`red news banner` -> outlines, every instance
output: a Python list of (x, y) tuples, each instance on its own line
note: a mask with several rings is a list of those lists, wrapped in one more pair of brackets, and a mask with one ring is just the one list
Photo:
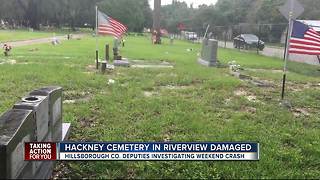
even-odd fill
[(57, 150), (56, 143), (52, 143), (48, 142), (49, 143), (43, 142), (31, 142), (29, 143), (25, 143), (25, 160), (30, 161), (38, 161), (49, 160), (49, 161), (53, 160), (57, 160)]

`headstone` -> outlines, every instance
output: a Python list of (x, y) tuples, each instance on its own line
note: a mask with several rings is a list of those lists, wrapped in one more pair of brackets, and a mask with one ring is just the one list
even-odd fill
[(49, 113), (49, 98), (46, 96), (29, 96), (24, 98), (13, 106), (13, 109), (19, 109), (32, 110), (35, 112), (36, 124), (36, 128), (37, 132), (36, 137), (37, 137), (37, 141), (52, 141), (52, 133), (50, 132)]
[(24, 142), (36, 141), (36, 128), (35, 115), (32, 110), (12, 109), (3, 114), (0, 118), (0, 179), (30, 178), (34, 177), (33, 162), (24, 161)]
[(113, 50), (114, 60), (121, 60), (121, 56), (119, 54), (119, 40), (116, 38), (115, 37), (113, 44)]
[(13, 109), (9, 111), (0, 117), (0, 178), (5, 178), (14, 179), (18, 178), (39, 179), (48, 179), (51, 177), (55, 163), (52, 161), (24, 161), (24, 142), (58, 142), (66, 140), (70, 131), (70, 123), (62, 123), (62, 88), (53, 86), (39, 89), (31, 92), (29, 96), (25, 97), (20, 101), (14, 105)]
[(119, 53), (119, 49), (120, 43), (119, 45), (120, 41), (119, 40), (115, 38), (114, 41), (113, 50), (114, 56), (114, 60), (113, 62), (114, 66), (129, 67), (130, 67), (130, 64), (128, 60), (129, 59), (123, 58), (122, 57)]
[(50, 86), (52, 87), (47, 87), (32, 91), (29, 95), (42, 96), (48, 96), (49, 100), (49, 128), (52, 133), (52, 138), (53, 142), (58, 142), (62, 140), (62, 95), (63, 89), (62, 87), (54, 86)]
[(199, 63), (206, 66), (216, 66), (217, 64), (217, 57), (218, 41), (214, 39), (211, 39), (205, 38), (202, 43), (202, 47), (201, 54), (198, 60)]
[[(52, 142), (53, 136), (53, 134), (51, 130), (51, 124), (49, 120), (49, 98), (46, 96), (27, 96), (13, 106), (13, 109), (18, 109), (31, 110), (35, 113), (36, 131), (36, 141), (39, 142)], [(50, 167), (53, 166), (53, 162), (47, 161), (32, 161), (32, 174), (33, 174), (35, 178), (39, 173), (43, 173), (43, 168), (45, 165), (46, 169)]]

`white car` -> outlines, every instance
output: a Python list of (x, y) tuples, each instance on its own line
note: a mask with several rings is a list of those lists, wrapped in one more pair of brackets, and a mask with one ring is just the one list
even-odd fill
[(197, 40), (198, 38), (197, 34), (194, 32), (188, 32), (184, 35), (186, 35), (186, 39), (189, 40)]

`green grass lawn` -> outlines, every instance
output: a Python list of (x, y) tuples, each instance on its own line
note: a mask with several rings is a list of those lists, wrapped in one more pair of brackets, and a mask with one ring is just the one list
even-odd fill
[[(0, 30), (0, 42), (4, 42), (15, 41), (24, 40), (35, 39), (39, 38), (52, 37), (54, 33), (55, 32), (47, 32), (37, 31), (31, 32), (23, 30)], [(56, 33), (56, 35), (62, 34), (60, 33)]]
[[(64, 121), (72, 123), (71, 141), (133, 141), (137, 142), (170, 141), (254, 141), (260, 142), (260, 161), (252, 162), (171, 162), (101, 162), (63, 162), (56, 167), (63, 172), (59, 177), (76, 178), (84, 177), (91, 178), (316, 178), (320, 177), (320, 105), (319, 74), (317, 67), (296, 63), (290, 63), (288, 78), (287, 97), (294, 109), (302, 109), (309, 112), (301, 115), (279, 106), (282, 73), (270, 70), (282, 70), (282, 61), (278, 59), (250, 54), (227, 49), (219, 49), (219, 60), (224, 64), (234, 59), (244, 68), (243, 72), (257, 79), (269, 81), (274, 86), (267, 88), (261, 88), (229, 75), (228, 68), (208, 68), (199, 65), (196, 60), (201, 45), (176, 40), (173, 46), (166, 39), (164, 45), (152, 45), (147, 37), (127, 37), (126, 46), (120, 52), (125, 57), (153, 62), (166, 61), (174, 65), (174, 69), (154, 69), (120, 68), (102, 75), (94, 70), (95, 38), (88, 37), (81, 40), (64, 41), (59, 47), (46, 44), (15, 48), (9, 58), (0, 57), (0, 62), (16, 60), (17, 64), (0, 64), (0, 112), (4, 112), (29, 91), (43, 86), (58, 85), (64, 87), (64, 99), (82, 99), (74, 104), (64, 104)], [(100, 52), (104, 52), (103, 48), (106, 43), (112, 44), (112, 38), (99, 38)], [(108, 85), (108, 79), (115, 79), (115, 84)], [(246, 96), (255, 97), (256, 101), (249, 101)], [(38, 51), (29, 51), (37, 47)], [(192, 47), (193, 51), (186, 51)], [(255, 71), (253, 69), (267, 69)], [(242, 92), (241, 96), (235, 92)]]

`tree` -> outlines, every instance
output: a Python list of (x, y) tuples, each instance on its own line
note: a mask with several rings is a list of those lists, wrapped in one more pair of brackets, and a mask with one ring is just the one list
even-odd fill
[(99, 9), (108, 15), (121, 22), (127, 26), (129, 30), (129, 31), (133, 31), (140, 32), (142, 31), (144, 27), (150, 27), (151, 23), (152, 14), (148, 2), (148, 0), (134, 1), (130, 0), (110, 0), (106, 1), (102, 1), (99, 5)]

